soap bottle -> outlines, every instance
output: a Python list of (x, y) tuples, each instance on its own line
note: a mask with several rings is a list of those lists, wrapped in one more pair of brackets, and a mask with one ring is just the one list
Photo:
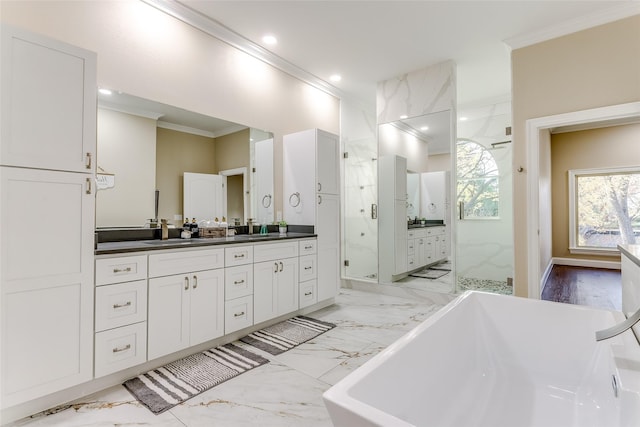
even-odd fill
[(185, 218), (185, 222), (183, 224), (183, 230), (190, 230), (190, 226), (189, 219), (187, 218)]
[(195, 217), (194, 217), (190, 226), (191, 228), (192, 237), (196, 238), (199, 237), (199, 229), (198, 224)]

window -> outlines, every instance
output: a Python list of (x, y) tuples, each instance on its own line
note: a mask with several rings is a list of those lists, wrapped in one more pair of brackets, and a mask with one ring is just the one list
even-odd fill
[(617, 254), (617, 244), (632, 244), (637, 242), (640, 235), (640, 168), (618, 168), (614, 169), (569, 170), (570, 222), (570, 252), (575, 253), (594, 253)]
[(498, 218), (499, 214), (499, 171), (493, 155), (481, 145), (475, 142), (467, 140), (460, 140), (457, 144), (457, 194), (458, 206), (461, 212), (461, 219), (475, 219)]

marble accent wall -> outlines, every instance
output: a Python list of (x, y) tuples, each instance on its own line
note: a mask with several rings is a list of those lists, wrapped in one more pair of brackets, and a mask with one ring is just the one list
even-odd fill
[(415, 117), (435, 112), (450, 110), (455, 110), (456, 104), (456, 70), (454, 61), (447, 61), (422, 69), (406, 73), (378, 83), (377, 88), (377, 123), (381, 124), (399, 120), (401, 116)]
[[(499, 218), (482, 220), (457, 220), (457, 240), (456, 269), (458, 281), (485, 281), (506, 283), (508, 277), (513, 277), (513, 265), (514, 249), (513, 245), (512, 174), (512, 144), (503, 144), (490, 151), (498, 165), (500, 193)], [(511, 126), (511, 102), (501, 102), (472, 108), (461, 108), (459, 112), (460, 116), (468, 116), (469, 120), (457, 124), (458, 139), (470, 139), (491, 150), (492, 143), (511, 140), (511, 136), (505, 135), (505, 127)]]

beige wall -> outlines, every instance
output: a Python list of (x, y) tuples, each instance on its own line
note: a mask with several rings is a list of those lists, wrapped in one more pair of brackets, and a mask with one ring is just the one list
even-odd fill
[(250, 130), (246, 129), (235, 133), (215, 138), (216, 150), (216, 172), (244, 167), (248, 170), (250, 166)]
[[(605, 106), (621, 104), (640, 100), (640, 14), (632, 17), (512, 51), (512, 86), (514, 145), (514, 169), (526, 165), (526, 120), (535, 118)], [(515, 294), (521, 296), (527, 296), (527, 214), (528, 210), (526, 172), (514, 175)]]
[(600, 259), (610, 261), (619, 261), (621, 257), (576, 255), (569, 253), (569, 218), (568, 171), (572, 169), (585, 169), (636, 166), (640, 165), (640, 124), (626, 125), (581, 131), (556, 134), (551, 136), (552, 218), (553, 239), (552, 252), (553, 257), (592, 259)]
[(98, 166), (107, 172), (115, 174), (115, 187), (97, 191), (96, 196), (96, 227), (144, 226), (146, 220), (154, 217), (156, 169), (156, 120), (98, 108), (97, 151)]
[[(185, 133), (169, 129), (157, 128), (156, 182), (157, 188), (160, 192), (159, 216), (173, 221), (174, 215), (183, 215), (183, 172), (202, 173), (212, 174), (217, 172), (215, 166), (216, 148), (214, 139), (192, 134)], [(182, 221), (174, 221), (176, 225), (182, 224)]]
[(443, 154), (432, 155), (428, 156), (427, 167), (426, 172), (447, 171), (451, 171), (451, 153)]
[(282, 207), (282, 135), (310, 128), (320, 128), (339, 135), (339, 100), (172, 17), (141, 1), (104, 1), (0, 1), (0, 19), (4, 22), (94, 51), (98, 56), (98, 86), (114, 89), (195, 112), (274, 132), (275, 207)]

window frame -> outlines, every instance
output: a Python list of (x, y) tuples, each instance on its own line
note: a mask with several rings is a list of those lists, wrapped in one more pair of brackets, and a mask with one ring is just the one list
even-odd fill
[(578, 204), (577, 179), (581, 176), (600, 176), (620, 174), (640, 174), (640, 166), (625, 167), (597, 168), (589, 169), (573, 169), (568, 171), (569, 197), (569, 252), (572, 254), (584, 254), (595, 255), (616, 256), (620, 254), (620, 250), (616, 246), (615, 248), (599, 247), (587, 247), (578, 245)]

